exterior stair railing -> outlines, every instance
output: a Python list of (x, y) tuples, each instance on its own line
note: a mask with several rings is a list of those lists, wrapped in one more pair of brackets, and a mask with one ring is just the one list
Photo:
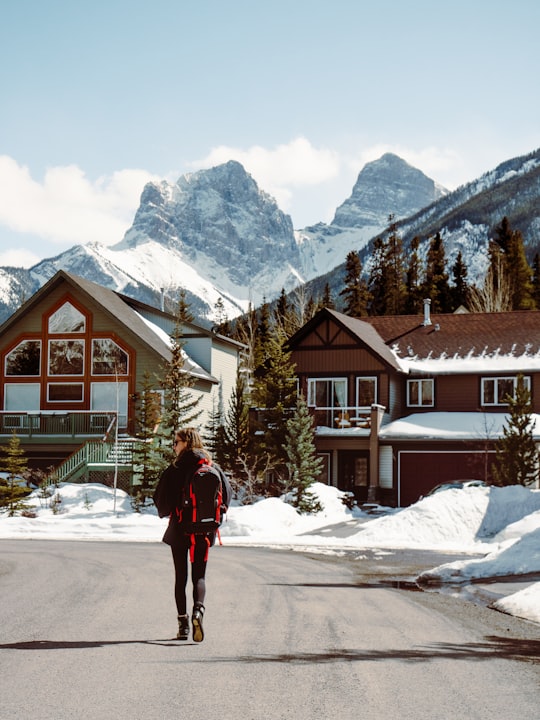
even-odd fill
[(133, 466), (133, 451), (134, 441), (129, 439), (120, 439), (115, 442), (106, 438), (100, 441), (90, 440), (56, 467), (48, 478), (48, 484), (67, 482), (74, 482), (86, 474), (91, 465), (108, 466), (112, 468), (116, 466)]

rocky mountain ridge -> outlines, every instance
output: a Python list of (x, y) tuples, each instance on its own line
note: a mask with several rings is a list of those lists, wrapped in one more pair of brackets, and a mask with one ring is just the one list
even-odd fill
[(361, 171), (350, 196), (337, 208), (332, 222), (294, 231), (291, 218), (280, 210), (275, 201), (260, 188), (239, 163), (231, 161), (223, 165), (182, 176), (176, 183), (150, 183), (145, 187), (132, 226), (118, 244), (107, 247), (95, 242), (72, 248), (54, 258), (43, 260), (31, 269), (0, 268), (0, 321), (4, 319), (61, 268), (156, 306), (166, 297), (172, 305), (179, 287), (183, 287), (197, 319), (211, 321), (213, 309), (220, 299), (229, 318), (263, 302), (306, 282), (314, 295), (320, 294), (326, 282), (339, 293), (346, 255), (351, 250), (360, 250), (365, 264), (369, 263), (369, 241), (385, 232), (391, 213), (406, 244), (416, 234), (426, 244), (437, 230), (443, 235), (449, 261), (461, 250), (469, 270), (469, 280), (484, 271), (486, 259), (485, 249), (491, 233), (505, 214), (523, 234), (531, 250), (540, 243), (540, 150), (508, 161), (476, 180), (448, 194), (418, 170), (390, 153), (367, 165)]
[(28, 271), (3, 268), (4, 317), (14, 310), (23, 287), (26, 298), (61, 268), (152, 304), (158, 304), (163, 294), (171, 300), (176, 297), (178, 286), (185, 289), (194, 313), (200, 318), (210, 316), (217, 301), (221, 300), (230, 318), (267, 299), (274, 299), (283, 288), (288, 290), (326, 271), (343, 260), (349, 250), (364, 244), (374, 232), (383, 230), (399, 196), (399, 207), (405, 217), (437, 197), (440, 193), (431, 179), (399, 158), (388, 154), (366, 166), (360, 173), (351, 195), (336, 212), (336, 216), (330, 225), (320, 224), (305, 231), (294, 231), (291, 218), (280, 210), (273, 198), (263, 191), (238, 162), (232, 161), (213, 168), (184, 175), (175, 183), (149, 183), (145, 187), (132, 225), (120, 242), (110, 248), (95, 242), (72, 248), (54, 258), (43, 260)]

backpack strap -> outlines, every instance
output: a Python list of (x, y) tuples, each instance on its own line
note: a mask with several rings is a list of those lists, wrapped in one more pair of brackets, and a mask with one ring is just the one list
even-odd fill
[[(193, 565), (195, 557), (195, 551), (196, 541), (197, 535), (193, 532), (190, 537), (190, 561)], [(205, 552), (204, 558), (204, 562), (207, 562), (209, 553), (209, 550), (211, 546), (211, 541), (209, 537), (205, 534), (204, 538), (207, 546)], [(221, 539), (220, 542), (221, 545)]]

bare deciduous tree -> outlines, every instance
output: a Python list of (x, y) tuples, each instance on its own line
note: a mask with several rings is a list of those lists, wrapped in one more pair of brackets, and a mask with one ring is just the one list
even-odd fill
[(469, 309), (473, 312), (504, 312), (512, 310), (512, 284), (508, 275), (502, 256), (498, 256), (495, 265), (491, 264), (488, 269), (481, 289), (474, 286), (470, 289), (469, 304)]

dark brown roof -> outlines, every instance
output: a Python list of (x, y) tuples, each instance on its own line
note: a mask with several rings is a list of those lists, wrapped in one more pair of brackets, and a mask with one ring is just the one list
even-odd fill
[(387, 346), (401, 357), (416, 356), (421, 359), (429, 357), (436, 358), (442, 355), (477, 356), (488, 353), (511, 354), (518, 356), (525, 354), (533, 355), (540, 351), (540, 311), (518, 311), (514, 312), (439, 314), (431, 315), (431, 325), (423, 325), (424, 317), (419, 315), (411, 316), (391, 316), (363, 318), (378, 334)]

